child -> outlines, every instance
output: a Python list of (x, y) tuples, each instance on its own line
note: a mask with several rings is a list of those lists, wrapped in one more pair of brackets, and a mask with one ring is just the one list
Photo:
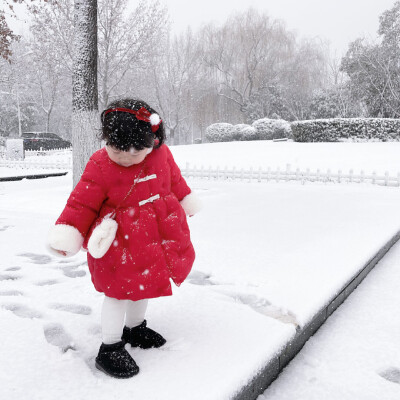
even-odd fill
[(102, 331), (102, 342), (96, 361), (96, 367), (107, 374), (117, 378), (128, 378), (138, 373), (139, 368), (124, 347), (126, 342), (134, 347), (149, 348), (162, 346), (166, 341), (161, 335), (146, 326), (145, 315), (148, 299), (172, 294), (170, 277), (178, 287), (190, 272), (195, 256), (185, 215), (194, 215), (200, 208), (199, 202), (186, 183), (167, 146), (163, 144), (165, 136), (162, 121), (156, 112), (142, 100), (124, 99), (112, 102), (102, 114), (102, 139), (106, 141), (106, 146), (93, 154), (88, 162), (81, 178), (69, 198), (66, 206), (49, 235), (49, 245), (52, 250), (64, 256), (73, 256), (83, 247), (88, 250), (88, 264), (95, 289), (105, 294), (101, 317)]

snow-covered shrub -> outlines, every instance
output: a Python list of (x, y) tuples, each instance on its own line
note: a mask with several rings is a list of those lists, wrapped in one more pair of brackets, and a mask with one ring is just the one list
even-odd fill
[(350, 140), (355, 141), (377, 140), (382, 141), (400, 141), (400, 119), (370, 118), (335, 118), (333, 119), (322, 119), (302, 121), (295, 121), (291, 123), (292, 133), (295, 141), (300, 142), (334, 142)]
[(256, 131), (256, 137), (260, 140), (267, 140), (279, 138), (286, 138), (291, 137), (291, 128), (290, 123), (284, 120), (280, 119), (274, 119), (264, 118), (255, 121), (252, 125)]
[(257, 140), (257, 133), (256, 129), (252, 126), (248, 126), (242, 130), (242, 134), (241, 139), (243, 141), (248, 141)]
[(258, 140), (264, 140), (280, 138), (287, 138), (291, 137), (291, 130), (290, 123), (281, 119), (272, 119), (265, 118), (255, 121), (252, 125), (242, 124), (233, 125), (228, 123), (216, 123), (207, 127), (205, 135), (207, 140), (210, 142), (245, 141)]
[(256, 132), (255, 128), (249, 125), (245, 124), (237, 124), (232, 127), (232, 140), (241, 141), (245, 141), (256, 140)]
[(216, 123), (207, 127), (206, 130), (205, 134), (206, 138), (209, 142), (223, 142), (232, 141), (232, 131), (233, 125), (228, 123)]

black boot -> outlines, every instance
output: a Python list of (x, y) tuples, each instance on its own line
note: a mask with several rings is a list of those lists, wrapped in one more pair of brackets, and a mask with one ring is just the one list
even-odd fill
[(124, 347), (125, 343), (121, 341), (113, 344), (101, 344), (95, 365), (98, 369), (111, 376), (117, 378), (129, 378), (135, 375), (139, 372), (139, 368), (133, 359)]
[(132, 347), (139, 347), (143, 349), (154, 348), (158, 348), (164, 345), (166, 341), (161, 335), (146, 326), (147, 324), (145, 319), (140, 325), (132, 328), (124, 327), (123, 332), (122, 339), (127, 343), (131, 344)]

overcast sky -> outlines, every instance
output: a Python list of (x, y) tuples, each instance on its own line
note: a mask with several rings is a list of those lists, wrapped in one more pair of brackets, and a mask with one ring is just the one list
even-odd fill
[[(297, 32), (300, 36), (311, 37), (319, 37), (330, 42), (332, 50), (336, 50), (339, 57), (345, 54), (348, 43), (362, 36), (376, 38), (379, 21), (379, 16), (384, 11), (391, 8), (396, 0), (194, 0), (160, 0), (168, 7), (174, 31), (179, 32), (183, 30), (189, 25), (196, 29), (206, 22), (213, 21), (220, 23), (224, 22), (231, 13), (238, 11), (243, 11), (252, 6), (258, 10), (266, 12), (270, 17), (284, 20), (288, 28)], [(20, 28), (12, 20), (12, 26), (22, 33)], [(138, 0), (129, 0), (133, 5), (137, 4)], [(25, 23), (23, 30), (27, 30)], [(23, 21), (23, 15), (20, 16)]]
[(196, 28), (207, 21), (223, 22), (232, 12), (245, 10), (251, 6), (259, 10), (265, 11), (271, 17), (284, 20), (288, 28), (297, 32), (300, 36), (313, 37), (318, 36), (330, 42), (333, 49), (337, 49), (338, 57), (347, 51), (347, 44), (361, 36), (376, 38), (379, 24), (379, 16), (384, 11), (391, 8), (396, 0), (202, 0), (198, 1), (182, 0), (161, 0), (168, 6), (171, 18), (174, 22), (174, 29), (178, 31), (190, 25)]

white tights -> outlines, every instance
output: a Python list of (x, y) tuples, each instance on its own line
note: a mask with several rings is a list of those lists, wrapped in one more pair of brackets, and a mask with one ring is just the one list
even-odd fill
[(145, 313), (147, 308), (148, 299), (136, 301), (126, 300), (119, 300), (105, 296), (101, 313), (102, 339), (104, 344), (112, 344), (120, 341), (122, 335), (124, 320), (125, 318), (125, 325), (130, 328), (140, 325), (144, 320)]

